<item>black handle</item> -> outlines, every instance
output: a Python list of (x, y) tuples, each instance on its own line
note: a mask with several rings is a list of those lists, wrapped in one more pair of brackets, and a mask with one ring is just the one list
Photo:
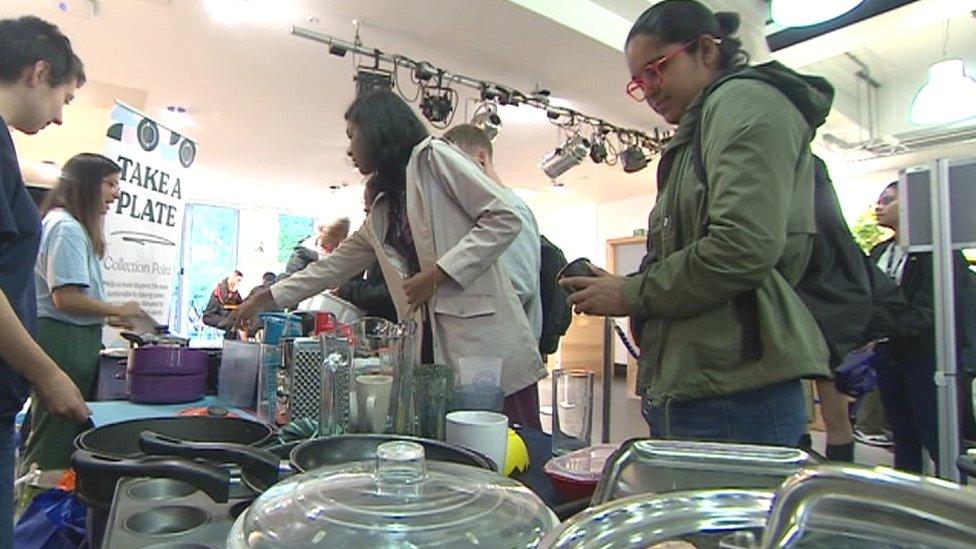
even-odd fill
[(226, 503), (229, 497), (230, 481), (230, 473), (213, 465), (177, 459), (144, 458), (134, 459), (117, 458), (98, 454), (85, 450), (76, 450), (72, 457), (72, 466), (76, 472), (76, 482), (79, 493), (97, 494), (104, 493), (107, 486), (114, 492), (115, 482), (122, 477), (146, 477), (175, 479), (191, 485), (204, 492), (217, 503)]
[(137, 346), (143, 346), (147, 343), (142, 337), (142, 336), (133, 332), (124, 331), (120, 333), (120, 336)]
[(976, 456), (963, 455), (957, 458), (956, 464), (959, 471), (967, 475), (968, 477), (976, 479)]
[(139, 441), (140, 448), (148, 455), (177, 456), (203, 459), (218, 463), (233, 463), (241, 467), (249, 477), (258, 479), (266, 488), (278, 482), (281, 460), (278, 455), (265, 449), (233, 443), (197, 442), (166, 436), (150, 430), (140, 432)]
[(564, 521), (570, 517), (584, 510), (590, 506), (590, 498), (587, 497), (560, 504), (554, 507), (552, 511), (556, 514), (560, 521)]

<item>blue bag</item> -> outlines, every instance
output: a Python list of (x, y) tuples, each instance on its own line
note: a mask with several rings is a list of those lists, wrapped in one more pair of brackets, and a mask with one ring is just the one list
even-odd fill
[(874, 350), (861, 350), (849, 353), (845, 356), (844, 361), (835, 369), (835, 386), (840, 393), (856, 398), (877, 389), (877, 378), (873, 366)]
[(73, 493), (57, 489), (50, 489), (35, 497), (21, 516), (14, 528), (14, 546), (19, 549), (67, 549), (88, 548), (85, 523), (86, 515), (86, 507)]

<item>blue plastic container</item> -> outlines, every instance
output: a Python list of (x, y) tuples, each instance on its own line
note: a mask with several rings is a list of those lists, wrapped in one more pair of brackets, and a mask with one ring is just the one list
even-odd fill
[(264, 330), (264, 344), (278, 345), (282, 337), (298, 337), (302, 336), (302, 323), (300, 318), (296, 315), (277, 312), (265, 312), (258, 315), (262, 322)]

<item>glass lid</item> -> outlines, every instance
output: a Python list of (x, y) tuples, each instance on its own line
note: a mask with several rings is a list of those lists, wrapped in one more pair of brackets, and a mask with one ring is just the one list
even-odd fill
[(423, 446), (413, 442), (393, 441), (378, 446), (376, 462), (365, 461), (318, 469), (286, 479), (263, 493), (236, 522), (228, 540), (230, 547), (416, 547), (439, 546), (532, 547), (559, 521), (538, 497), (518, 482), (485, 470), (457, 464), (425, 461)]

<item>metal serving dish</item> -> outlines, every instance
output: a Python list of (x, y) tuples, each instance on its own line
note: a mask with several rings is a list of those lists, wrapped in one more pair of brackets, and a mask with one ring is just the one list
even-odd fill
[(976, 491), (940, 480), (920, 477), (880, 467), (873, 469), (855, 466), (820, 465), (797, 472), (777, 490), (698, 490), (633, 496), (603, 504), (572, 517), (546, 536), (540, 547), (581, 549), (611, 547), (618, 549), (653, 547), (666, 542), (682, 542), (672, 547), (720, 547), (729, 549), (784, 548), (959, 548), (976, 546)]
[(594, 505), (633, 495), (713, 488), (774, 489), (800, 468), (816, 464), (818, 460), (806, 452), (797, 448), (706, 442), (633, 439), (626, 442), (609, 458), (591, 501)]

